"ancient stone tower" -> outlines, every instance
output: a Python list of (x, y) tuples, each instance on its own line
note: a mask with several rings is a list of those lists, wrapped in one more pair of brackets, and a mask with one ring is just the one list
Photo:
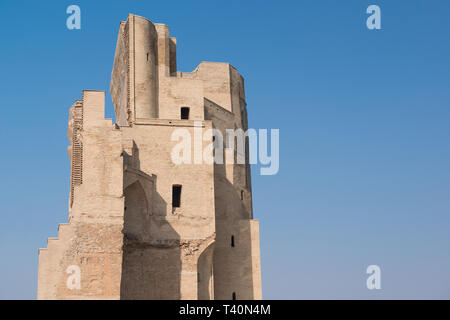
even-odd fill
[(115, 109), (116, 123), (104, 118), (105, 92), (84, 90), (81, 100), (76, 100), (70, 110), (68, 132), (70, 143), (68, 150), (71, 163), (71, 188), (69, 200), (69, 223), (59, 225), (57, 238), (49, 238), (47, 248), (39, 250), (38, 299), (261, 299), (259, 226), (252, 213), (252, 195), (249, 164), (222, 163), (175, 164), (170, 156), (177, 142), (172, 139), (173, 130), (182, 128), (195, 137), (195, 130), (217, 129), (225, 135), (225, 129), (247, 129), (247, 117), (243, 77), (228, 63), (203, 62), (191, 73), (178, 72), (176, 65), (176, 39), (172, 38), (166, 25), (153, 23), (143, 17), (129, 15), (127, 21), (120, 23), (110, 89)]

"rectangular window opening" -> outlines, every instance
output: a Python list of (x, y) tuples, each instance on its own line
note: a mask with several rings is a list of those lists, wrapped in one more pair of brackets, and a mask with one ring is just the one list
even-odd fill
[(181, 119), (182, 119), (186, 120), (189, 119), (189, 107), (182, 107), (181, 110)]
[(180, 185), (173, 185), (172, 190), (172, 206), (173, 208), (178, 207), (180, 207), (181, 203), (181, 190), (182, 186)]

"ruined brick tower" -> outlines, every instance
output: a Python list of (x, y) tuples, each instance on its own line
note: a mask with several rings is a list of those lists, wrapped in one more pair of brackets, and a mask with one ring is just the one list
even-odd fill
[(262, 299), (261, 282), (259, 236), (259, 226), (252, 213), (252, 195), (249, 164), (221, 163), (174, 164), (170, 154), (178, 142), (172, 140), (172, 131), (183, 128), (195, 136), (195, 130), (219, 129), (225, 136), (225, 129), (247, 129), (247, 117), (243, 77), (228, 63), (203, 62), (191, 73), (178, 72), (176, 64), (176, 39), (169, 37), (168, 27), (135, 15), (129, 15), (127, 21), (120, 23), (110, 89), (116, 115), (116, 123), (104, 118), (104, 91), (83, 91), (82, 100), (76, 100), (70, 111), (68, 131), (70, 143), (68, 150), (71, 163), (71, 188), (69, 200), (69, 223), (59, 225), (57, 238), (49, 238), (47, 248), (39, 249), (38, 299)]

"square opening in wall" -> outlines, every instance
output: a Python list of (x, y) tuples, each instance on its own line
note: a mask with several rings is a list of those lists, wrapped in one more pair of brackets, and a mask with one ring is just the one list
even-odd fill
[(181, 119), (182, 119), (186, 120), (189, 119), (189, 107), (182, 107), (181, 110)]

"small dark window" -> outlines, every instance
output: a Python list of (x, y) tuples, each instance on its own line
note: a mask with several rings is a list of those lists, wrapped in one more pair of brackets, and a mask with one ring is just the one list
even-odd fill
[(236, 300), (236, 294), (234, 291), (232, 294), (232, 300)]
[(231, 238), (231, 247), (235, 247), (235, 242), (234, 235), (232, 235)]
[(245, 191), (241, 190), (241, 200), (245, 199), (244, 198), (244, 192)]
[(173, 185), (172, 190), (172, 207), (180, 207), (181, 201), (181, 190), (182, 186), (180, 185)]
[(186, 120), (189, 119), (189, 107), (182, 107), (181, 110), (181, 119), (182, 119)]

